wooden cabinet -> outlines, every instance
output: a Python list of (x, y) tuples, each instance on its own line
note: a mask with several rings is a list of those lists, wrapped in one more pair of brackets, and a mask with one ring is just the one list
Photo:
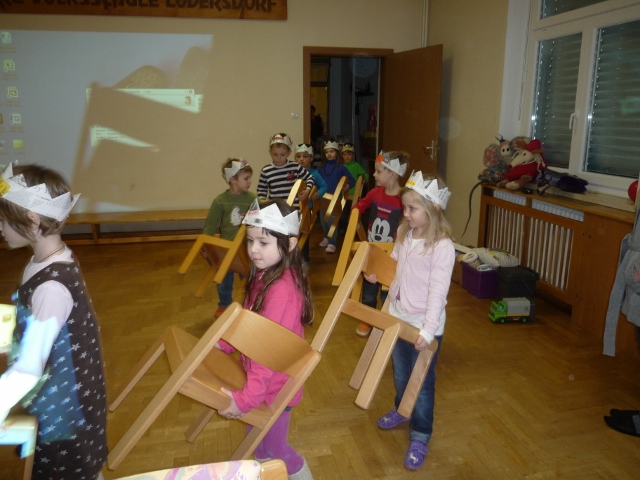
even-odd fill
[[(602, 338), (609, 297), (618, 266), (621, 242), (624, 236), (632, 230), (635, 217), (633, 213), (558, 196), (548, 195), (541, 196), (501, 190), (491, 186), (484, 186), (482, 191), (478, 246), (503, 249), (518, 257), (522, 265), (533, 269), (541, 275), (536, 287), (572, 306), (571, 322)], [(617, 349), (640, 357), (634, 327), (621, 313), (618, 325)]]

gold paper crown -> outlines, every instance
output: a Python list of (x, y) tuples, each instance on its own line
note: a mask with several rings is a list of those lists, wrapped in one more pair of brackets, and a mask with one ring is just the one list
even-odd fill
[(405, 186), (415, 191), (420, 195), (434, 203), (439, 205), (444, 210), (445, 210), (451, 194), (447, 187), (438, 190), (438, 183), (436, 179), (424, 179), (422, 172), (418, 171), (414, 171), (406, 182)]
[(70, 192), (68, 192), (55, 198), (52, 198), (45, 184), (40, 184), (30, 187), (28, 187), (23, 175), (14, 175), (11, 162), (4, 171), (0, 180), (0, 197), (23, 208), (43, 216), (51, 218), (61, 222), (66, 219), (80, 196), (80, 194), (75, 194), (72, 199)]
[(348, 143), (343, 145), (342, 152), (351, 152), (355, 153), (355, 148), (353, 144), (348, 144)]
[(242, 223), (251, 226), (263, 228), (281, 233), (286, 235), (297, 236), (299, 232), (300, 224), (300, 220), (298, 211), (294, 211), (283, 218), (278, 206), (274, 203), (261, 209), (258, 199), (254, 200), (244, 218)]
[(339, 143), (336, 141), (328, 141), (324, 143), (324, 149), (332, 149), (339, 150)]
[(238, 159), (241, 161), (232, 161), (231, 168), (224, 168), (224, 174), (227, 182), (229, 182), (231, 178), (235, 176), (240, 170), (248, 166), (248, 162), (243, 159)]
[(376, 158), (376, 163), (381, 163), (388, 169), (396, 173), (400, 176), (404, 176), (406, 172), (407, 168), (407, 164), (401, 164), (398, 158), (391, 159), (389, 153), (381, 151)]

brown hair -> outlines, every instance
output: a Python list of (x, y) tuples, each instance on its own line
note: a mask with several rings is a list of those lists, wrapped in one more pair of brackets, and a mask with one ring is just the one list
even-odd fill
[[(312, 324), (314, 312), (311, 297), (311, 291), (307, 272), (300, 249), (296, 246), (290, 251), (290, 235), (280, 233), (264, 228), (263, 232), (276, 238), (280, 257), (280, 262), (265, 270), (260, 278), (264, 284), (250, 309), (261, 314), (265, 299), (271, 286), (282, 276), (287, 269), (291, 269), (294, 280), (303, 297), (303, 310), (301, 318), (301, 323), (308, 326)], [(275, 203), (284, 217), (294, 211), (283, 199), (272, 199), (260, 202), (261, 209)], [(252, 263), (246, 285), (245, 300), (249, 297), (249, 292), (253, 290), (258, 279), (256, 266)]]
[[(53, 199), (70, 191), (69, 185), (65, 178), (57, 172), (49, 168), (34, 164), (29, 165), (13, 166), (13, 175), (22, 174), (28, 187), (44, 184)], [(27, 215), (28, 210), (4, 199), (0, 197), (0, 218), (5, 219), (14, 230), (22, 236), (30, 240), (34, 240), (32, 229), (33, 224)], [(64, 221), (59, 221), (55, 219), (38, 214), (40, 219), (40, 224), (39, 228), (42, 235), (45, 236), (56, 234), (60, 234), (64, 226)]]

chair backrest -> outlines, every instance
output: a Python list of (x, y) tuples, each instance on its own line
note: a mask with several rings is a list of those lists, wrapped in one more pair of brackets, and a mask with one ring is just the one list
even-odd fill
[(356, 180), (353, 194), (348, 194), (346, 198), (352, 201), (352, 206), (354, 206), (361, 198), (364, 186), (364, 174), (360, 174)]

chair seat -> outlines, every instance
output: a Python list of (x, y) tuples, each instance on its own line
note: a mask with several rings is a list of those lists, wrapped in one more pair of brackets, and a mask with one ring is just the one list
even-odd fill
[[(223, 387), (229, 390), (240, 390), (246, 382), (246, 373), (238, 354), (228, 355), (214, 347), (179, 390), (180, 393), (194, 399), (215, 410), (225, 409), (229, 404), (229, 397), (221, 391)], [(165, 342), (166, 354), (169, 360), (172, 372), (178, 368), (198, 342), (198, 338), (175, 327), (169, 327)], [(263, 427), (274, 413), (265, 402), (243, 416), (243, 420), (253, 426)]]

